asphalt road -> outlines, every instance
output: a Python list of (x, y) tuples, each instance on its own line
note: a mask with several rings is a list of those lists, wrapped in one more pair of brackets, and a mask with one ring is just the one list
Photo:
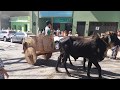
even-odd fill
[[(71, 66), (68, 61), (67, 65), (68, 69), (72, 75), (72, 77), (67, 76), (65, 72), (65, 70), (62, 66), (58, 69), (62, 72), (60, 73), (56, 73), (55, 68), (57, 62), (57, 58), (59, 54), (59, 52), (57, 52), (53, 53), (52, 57), (47, 61), (42, 58), (42, 56), (38, 56), (36, 66), (32, 65), (29, 65), (26, 61), (24, 57), (24, 54), (22, 54), (22, 45), (17, 43), (13, 43), (0, 41), (0, 57), (3, 61), (5, 65), (5, 69), (9, 70), (8, 71), (9, 76), (10, 75), (9, 79), (87, 79), (87, 72), (82, 70), (82, 58), (80, 58), (75, 62), (73, 58), (71, 56), (72, 63), (73, 61), (74, 66)], [(113, 60), (106, 58), (104, 58), (106, 59), (99, 63), (102, 69), (102, 75), (104, 79), (120, 79), (120, 60)], [(94, 66), (93, 64), (91, 71), (91, 75), (92, 79), (97, 79), (98, 75), (97, 69), (94, 68)], [(87, 62), (86, 65), (87, 67)]]

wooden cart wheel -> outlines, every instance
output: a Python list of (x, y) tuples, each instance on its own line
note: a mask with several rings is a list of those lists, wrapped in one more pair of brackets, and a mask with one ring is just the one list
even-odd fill
[(25, 52), (25, 58), (28, 63), (28, 64), (32, 64), (32, 65), (36, 63), (37, 57), (35, 49), (32, 47), (31, 47), (27, 48), (27, 50)]
[(50, 53), (45, 55), (44, 54), (44, 59), (47, 60), (49, 60), (50, 57), (51, 59), (52, 53)]

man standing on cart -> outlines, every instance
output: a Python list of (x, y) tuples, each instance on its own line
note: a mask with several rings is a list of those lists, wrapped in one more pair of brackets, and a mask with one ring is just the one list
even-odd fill
[(51, 31), (52, 25), (50, 21), (46, 21), (45, 34), (45, 35), (49, 35), (50, 36), (51, 35)]

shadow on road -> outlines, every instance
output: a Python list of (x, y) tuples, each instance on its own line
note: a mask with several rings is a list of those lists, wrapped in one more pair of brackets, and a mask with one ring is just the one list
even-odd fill
[[(40, 67), (35, 67), (32, 65), (33, 66), (30, 65), (29, 67), (20, 69), (15, 69), (13, 68), (12, 70), (8, 70), (8, 72), (19, 71), (27, 70), (39, 68), (54, 67), (55, 69), (57, 62), (57, 61), (52, 59), (48, 60), (40, 59), (38, 59), (35, 64), (35, 66), (39, 66)], [(72, 66), (68, 63), (70, 62), (67, 63), (67, 68), (72, 70), (73, 71), (68, 71), (71, 73), (72, 77), (78, 78), (81, 79), (88, 79), (87, 74), (87, 72), (83, 70), (83, 66), (82, 65), (78, 66)], [(103, 79), (109, 79), (107, 78), (116, 79), (120, 79), (119, 75), (120, 77), (120, 74), (119, 73), (115, 73), (110, 71), (102, 70), (102, 73)], [(20, 62), (26, 58), (22, 57), (20, 58), (16, 58), (3, 60), (5, 65), (7, 65), (19, 63), (26, 63), (27, 65), (27, 62)], [(91, 74), (97, 75), (96, 77), (91, 77), (91, 79), (98, 79), (98, 72), (97, 69), (93, 68), (91, 70)], [(5, 62), (10, 60), (16, 60), (18, 61), (10, 62)], [(64, 68), (63, 65), (59, 65), (58, 69), (59, 68)], [(67, 73), (65, 71), (63, 72), (59, 72), (62, 73)]]
[(0, 49), (0, 51), (5, 51), (5, 49)]
[[(87, 72), (83, 70), (82, 64), (81, 66), (72, 66), (68, 63), (67, 62), (67, 67), (68, 69), (72, 69), (74, 71), (68, 71), (72, 74), (72, 78), (73, 77), (79, 78), (78, 77), (81, 79), (88, 79), (87, 74)], [(44, 66), (51, 67), (55, 67), (57, 63), (57, 61), (55, 60), (49, 59), (51, 60), (38, 59), (36, 63), (35, 62), (35, 66)], [(113, 79), (120, 79), (120, 76), (119, 78), (118, 77), (120, 74), (116, 73), (110, 71), (102, 70), (102, 73), (103, 79), (108, 79), (109, 78)], [(91, 79), (98, 79), (98, 71), (96, 68), (91, 68), (91, 74), (93, 74), (97, 75), (97, 77), (91, 77)], [(63, 65), (59, 65), (59, 68), (64, 68)], [(84, 74), (86, 75), (81, 75)]]
[[(6, 65), (19, 63), (27, 63), (25, 62), (20, 62), (26, 58), (22, 57), (20, 58), (16, 58), (3, 60), (4, 64)], [(11, 60), (16, 60), (18, 61), (11, 62), (10, 61), (10, 60), (13, 61)], [(10, 62), (7, 62), (5, 61), (9, 61)]]

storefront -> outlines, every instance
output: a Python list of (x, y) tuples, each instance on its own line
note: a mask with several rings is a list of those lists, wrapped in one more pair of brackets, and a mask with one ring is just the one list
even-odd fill
[(46, 25), (46, 21), (49, 20), (52, 22), (53, 28), (55, 30), (59, 29), (58, 28), (62, 31), (65, 30), (72, 31), (72, 11), (40, 11), (39, 16), (40, 16), (39, 19), (39, 28), (40, 30), (44, 29)]
[(120, 29), (120, 11), (74, 11), (73, 16), (73, 28), (72, 26), (73, 31), (72, 29), (73, 34), (77, 33), (81, 36), (87, 36), (91, 34), (92, 32), (99, 33), (100, 33), (108, 31), (118, 31), (116, 30)]

